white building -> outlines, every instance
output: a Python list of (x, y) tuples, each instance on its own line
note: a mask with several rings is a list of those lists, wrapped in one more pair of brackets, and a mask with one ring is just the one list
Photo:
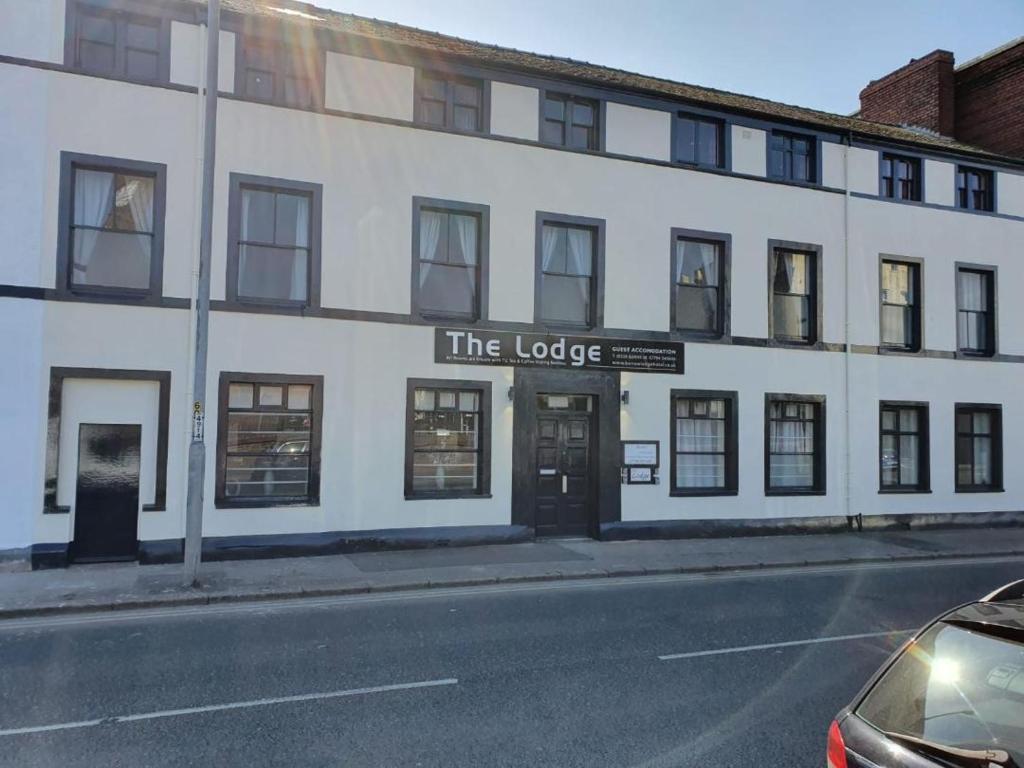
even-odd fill
[[(1024, 477), (1011, 472), (1024, 453), (1024, 302), (1024, 163), (930, 135), (280, 2), (223, 0), (215, 188), (204, 533), (206, 557), (515, 539), (560, 534), (615, 538), (881, 525), (1010, 524), (1024, 521)], [(91, 558), (180, 559), (193, 398), (190, 388), (200, 211), (205, 6), (192, 0), (0, 0), (0, 326), (3, 330), (0, 551), (44, 566)]]

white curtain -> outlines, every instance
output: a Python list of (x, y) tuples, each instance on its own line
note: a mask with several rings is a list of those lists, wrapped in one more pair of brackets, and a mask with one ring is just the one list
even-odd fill
[(558, 231), (555, 227), (544, 226), (542, 232), (542, 270), (549, 271), (554, 260), (556, 247), (558, 236)]
[[(89, 227), (103, 228), (112, 210), (114, 201), (114, 177), (112, 173), (87, 170), (76, 170), (75, 175), (74, 202), (74, 224)], [(77, 249), (73, 249), (74, 268), (77, 280), (83, 280), (95, 253), (99, 232), (94, 230), (78, 230)]]
[[(290, 299), (300, 301), (307, 299), (307, 286), (308, 250), (301, 250), (295, 249), (293, 258), (291, 281)], [(297, 198), (295, 230), (295, 239), (297, 245), (308, 246), (309, 242), (309, 202), (307, 197)]]
[(474, 217), (458, 215), (451, 217), (455, 224), (465, 264), (470, 265), (477, 265), (477, 221)]
[[(676, 272), (675, 280), (677, 284), (685, 284), (718, 286), (717, 263), (717, 250), (715, 246), (707, 243), (680, 241), (677, 245)], [(690, 280), (683, 281), (688, 276)]]
[(420, 274), (420, 284), (421, 288), (426, 284), (429, 273), (434, 265), (429, 262), (436, 259), (440, 236), (443, 213), (423, 210), (420, 217), (420, 238), (419, 242)]
[(592, 245), (592, 234), (589, 230), (573, 229), (567, 229), (568, 247), (566, 270), (568, 274), (591, 276), (592, 271), (593, 250)]
[(805, 421), (776, 421), (771, 423), (769, 445), (771, 456), (770, 466), (771, 484), (777, 486), (807, 486), (813, 484), (814, 423)]
[(677, 453), (676, 480), (677, 486), (691, 488), (724, 486), (725, 461), (724, 456), (724, 421), (715, 419), (676, 419), (676, 450), (684, 453)]
[(140, 252), (144, 254), (148, 265), (151, 252), (153, 225), (153, 205), (154, 187), (153, 180), (149, 178), (132, 178), (124, 189), (134, 222), (136, 230), (143, 234), (136, 235), (139, 245)]

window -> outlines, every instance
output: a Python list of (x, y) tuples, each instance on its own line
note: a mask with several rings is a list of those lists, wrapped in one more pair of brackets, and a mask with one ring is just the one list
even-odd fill
[(300, 108), (313, 108), (319, 103), (320, 85), (323, 79), (322, 71), (323, 59), (312, 43), (285, 45), (260, 38), (250, 37), (242, 40), (240, 51), (239, 83), (235, 87), (246, 98)]
[(671, 495), (709, 495), (735, 493), (737, 488), (737, 443), (736, 414), (737, 393), (696, 390), (672, 390), (672, 427), (674, 438), (674, 454), (672, 468)]
[(462, 131), (479, 132), (484, 130), (484, 87), (482, 81), (466, 78), (447, 77), (433, 74), (421, 73), (418, 82), (417, 120), (422, 123)]
[(811, 344), (817, 341), (820, 312), (818, 297), (818, 280), (820, 273), (820, 252), (790, 250), (786, 247), (773, 247), (771, 251), (770, 273), (772, 277), (772, 287), (770, 298), (771, 337), (786, 343)]
[(766, 493), (778, 495), (825, 492), (825, 401), (823, 396), (775, 395), (767, 394), (766, 399)]
[(413, 314), (423, 317), (450, 317), (474, 320), (486, 317), (486, 273), (489, 207), (456, 202), (414, 198), (413, 267)]
[(680, 114), (676, 118), (674, 141), (674, 161), (681, 163), (720, 168), (723, 164), (723, 141), (724, 127), (722, 121)]
[(725, 332), (726, 317), (725, 294), (728, 236), (706, 233), (715, 240), (701, 238), (702, 233), (684, 230), (673, 230), (673, 243), (672, 326), (674, 330), (691, 331), (713, 335), (720, 335)]
[(231, 186), (227, 288), (228, 300), (253, 301), (296, 306), (318, 306), (319, 298), (321, 187), (317, 185), (231, 174)]
[(1001, 406), (957, 404), (955, 408), (956, 432), (955, 454), (956, 458), (956, 491), (1002, 491), (1002, 455)]
[(810, 136), (773, 131), (769, 137), (769, 177), (784, 180), (802, 182), (816, 182), (816, 164), (815, 159), (816, 139)]
[(536, 274), (535, 321), (545, 324), (588, 328), (600, 325), (599, 287), (598, 281), (603, 250), (603, 222), (598, 220), (558, 216), (551, 214), (538, 214), (538, 241)]
[(928, 408), (926, 404), (881, 402), (880, 407), (880, 490), (884, 492), (895, 491), (919, 492), (929, 490), (928, 432)]
[(269, 506), (319, 503), (320, 426), (322, 406), (322, 377), (222, 373), (220, 379), (218, 435), (217, 506)]
[(405, 487), (406, 498), (478, 496), (489, 494), (489, 441), (490, 383), (482, 382), (409, 379), (408, 384)]
[(80, 2), (73, 7), (73, 16), (69, 21), (74, 32), (66, 58), (76, 68), (87, 73), (144, 81), (169, 80), (169, 59), (166, 54), (169, 47), (169, 31), (166, 35), (161, 19), (94, 7)]
[(881, 159), (881, 193), (882, 197), (900, 200), (921, 201), (921, 165), (919, 159), (887, 153), (883, 153)]
[(982, 211), (994, 211), (993, 183), (994, 177), (991, 171), (963, 166), (957, 166), (957, 206), (963, 209)]
[(966, 267), (957, 265), (957, 339), (958, 351), (969, 355), (990, 356), (994, 354), (996, 346), (995, 309), (995, 269)]
[(541, 130), (541, 140), (546, 143), (579, 149), (600, 150), (598, 117), (599, 107), (598, 102), (594, 100), (560, 94), (546, 93), (544, 97)]
[(880, 284), (880, 343), (883, 348), (907, 351), (918, 351), (921, 347), (920, 264), (884, 259), (881, 261)]
[(166, 168), (162, 165), (68, 153), (61, 153), (61, 222), (58, 252), (58, 274), (65, 290), (133, 296), (159, 296), (162, 288), (162, 257)]

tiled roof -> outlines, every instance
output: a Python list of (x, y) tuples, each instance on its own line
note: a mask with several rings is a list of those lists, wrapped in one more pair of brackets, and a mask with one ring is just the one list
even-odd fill
[[(566, 58), (539, 54), (477, 42), (399, 24), (331, 10), (292, 0), (221, 0), (222, 10), (276, 19), (405, 46), (425, 52), (465, 58), (493, 68), (507, 67), (542, 76), (569, 79), (614, 89), (644, 93), (761, 117), (807, 124), (844, 133), (851, 132), (858, 136), (909, 143), (925, 148), (964, 153), (1019, 164), (1021, 159), (998, 154), (942, 136), (921, 133), (914, 130), (738, 94), (640, 74)], [(204, 6), (206, 0), (189, 0)]]

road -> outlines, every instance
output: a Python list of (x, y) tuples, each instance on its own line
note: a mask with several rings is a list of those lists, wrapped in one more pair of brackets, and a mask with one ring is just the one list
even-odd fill
[(245, 766), (679, 766), (820, 768), (824, 763), (824, 736), (831, 718), (909, 631), (956, 603), (974, 598), (1024, 573), (1024, 562), (1003, 560), (920, 563), (512, 586), (99, 615), (0, 621), (0, 764), (13, 766), (190, 765)]

